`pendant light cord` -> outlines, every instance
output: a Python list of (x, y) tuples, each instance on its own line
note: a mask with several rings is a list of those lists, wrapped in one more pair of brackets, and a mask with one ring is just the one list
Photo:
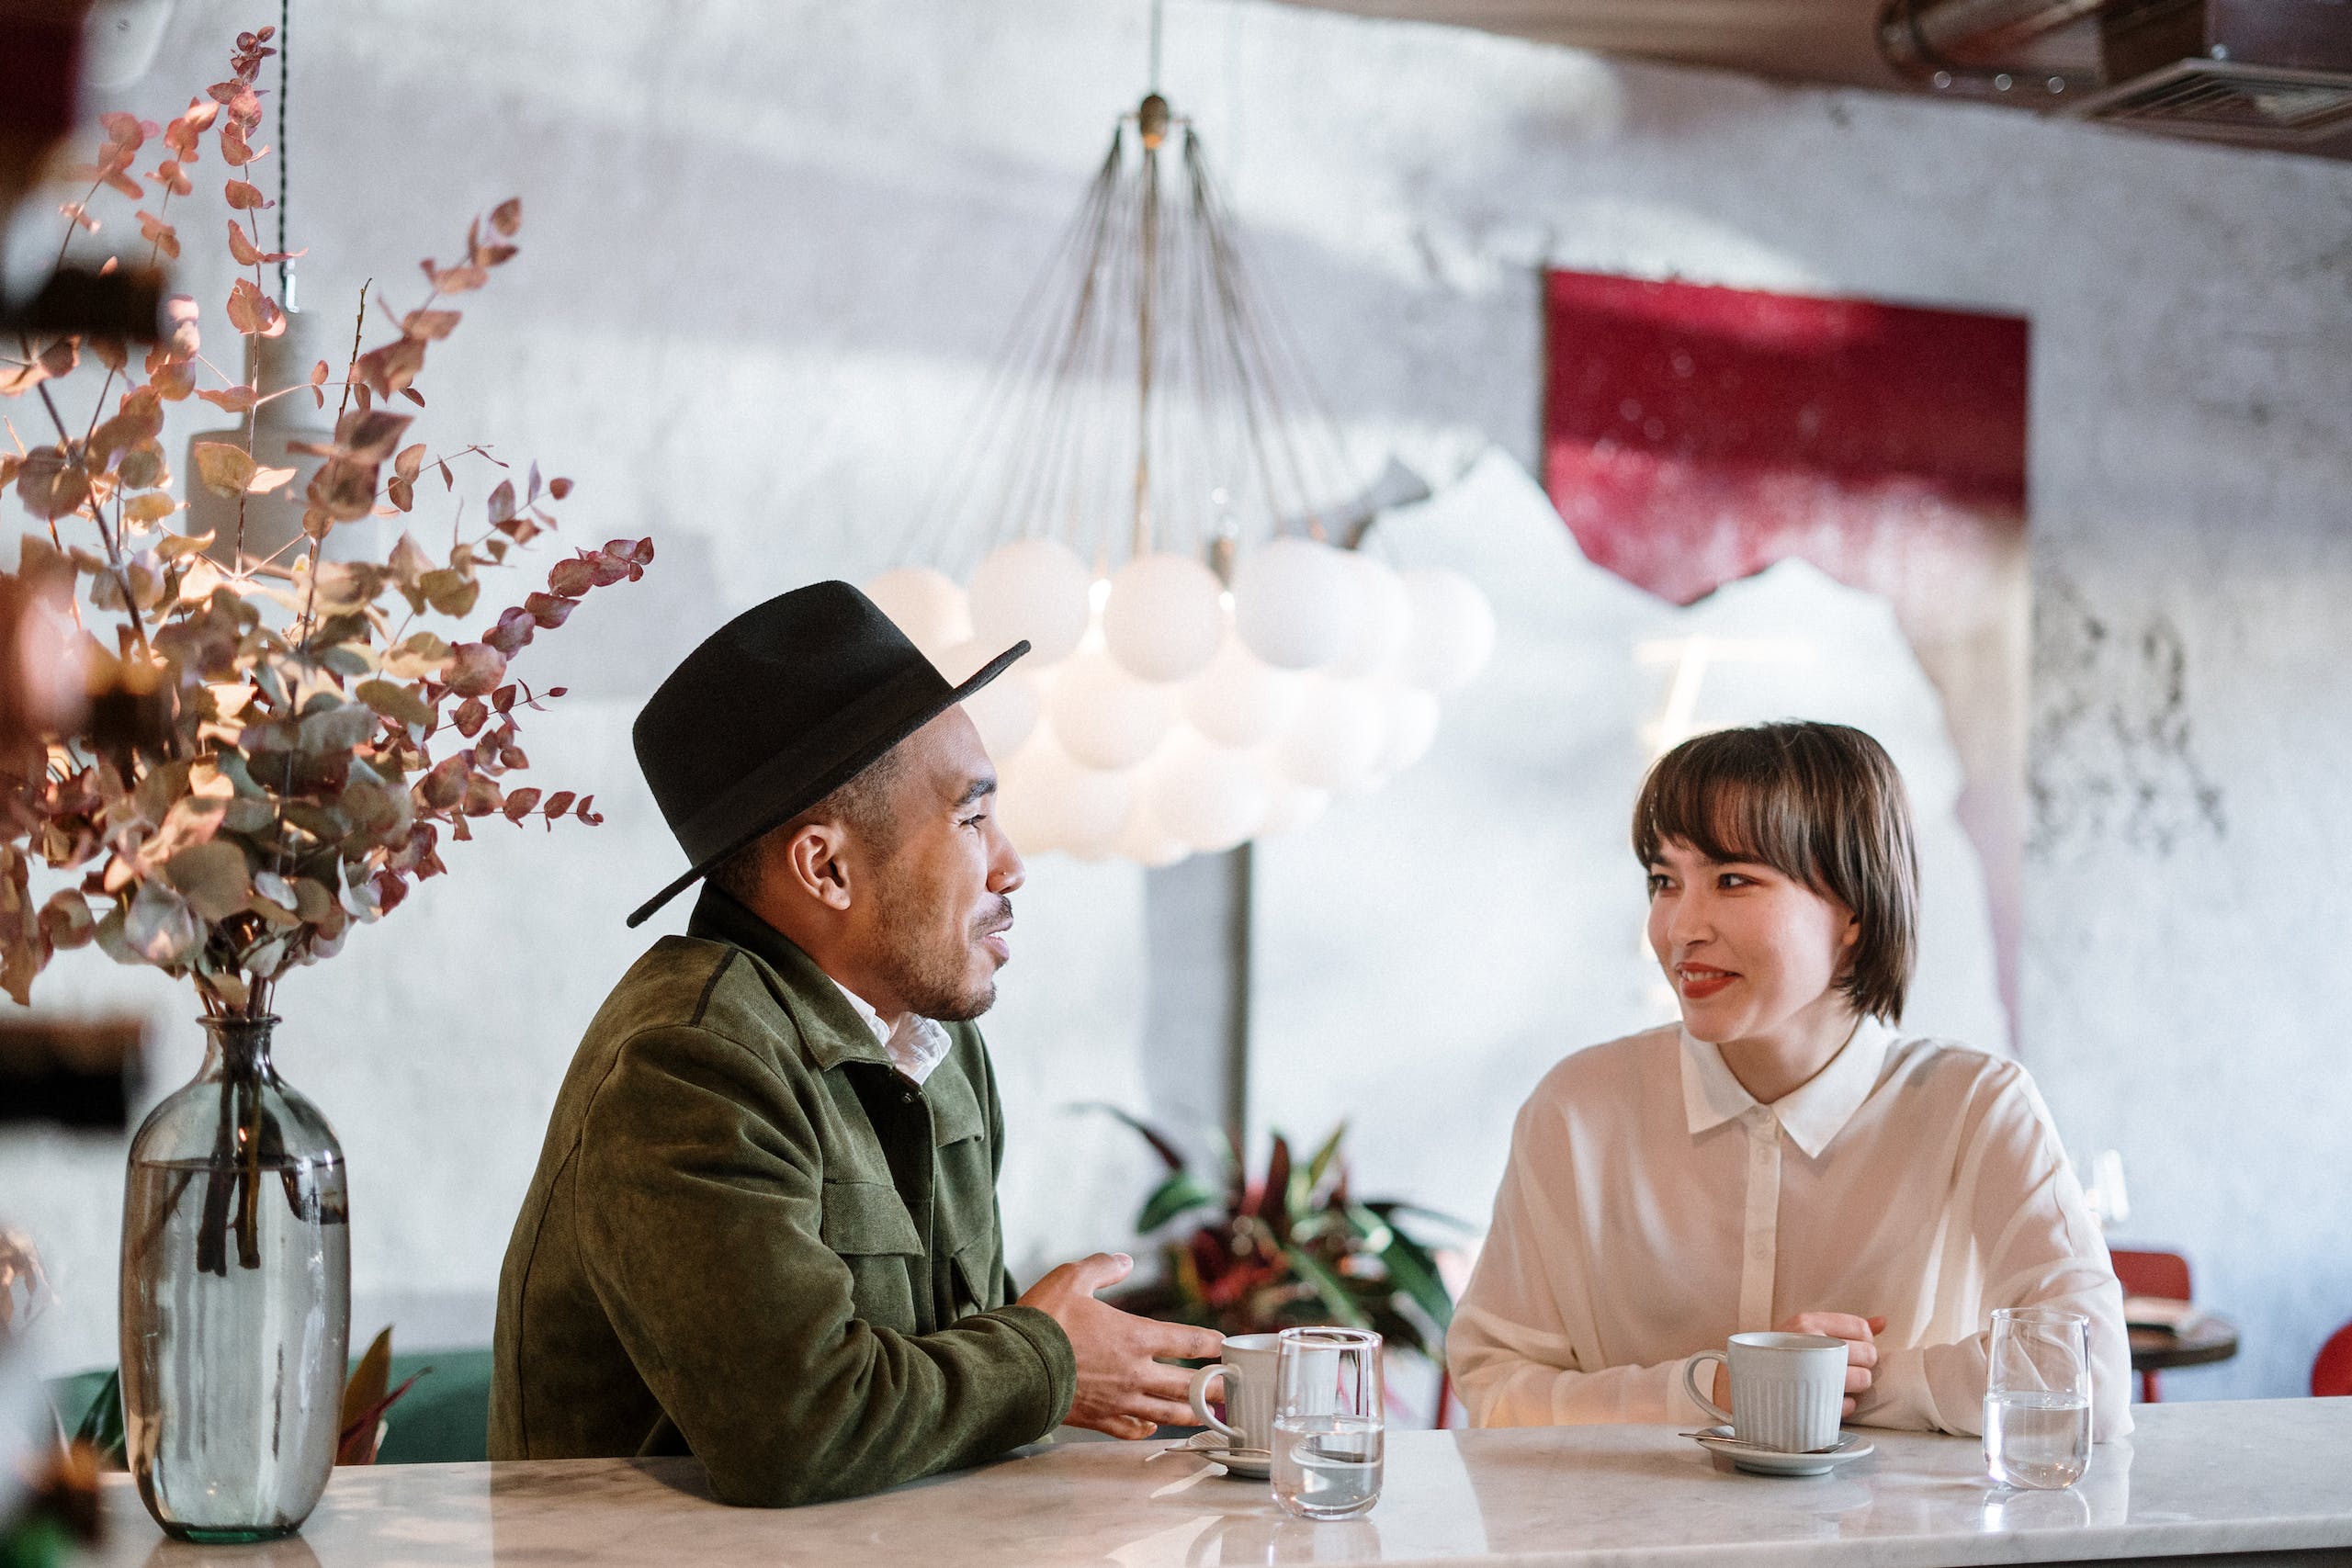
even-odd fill
[(1160, 92), (1164, 0), (1150, 0), (1149, 24), (1148, 92), (1155, 95)]
[[(288, 252), (287, 204), (288, 197), (288, 92), (289, 74), (290, 0), (281, 0), (281, 17), (277, 36), (280, 78), (277, 114), (278, 197), (277, 202), (277, 252)], [(291, 261), (278, 262), (281, 306), (289, 314), (298, 310)]]

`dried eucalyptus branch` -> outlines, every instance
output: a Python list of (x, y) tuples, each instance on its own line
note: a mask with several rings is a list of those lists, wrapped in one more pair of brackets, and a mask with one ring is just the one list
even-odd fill
[[(185, 295), (170, 301), (167, 335), (135, 365), (126, 344), (96, 337), (24, 338), (0, 363), (0, 399), (32, 398), (54, 439), (0, 456), (0, 480), (49, 532), (27, 536), (10, 585), (69, 594), (90, 666), (150, 682), (168, 699), (168, 734), (153, 749), (104, 751), (72, 735), (0, 753), (0, 987), (20, 1002), (55, 952), (95, 942), (113, 957), (191, 979), (209, 1015), (257, 1017), (286, 971), (335, 953), (351, 929), (397, 908), (416, 882), (442, 874), (441, 839), (468, 840), (475, 819), (601, 822), (591, 796), (507, 785), (529, 762), (518, 741), (519, 716), (564, 693), (525, 686), (508, 668), (538, 632), (560, 627), (590, 590), (639, 578), (655, 553), (650, 539), (617, 538), (555, 563), (545, 582), (471, 637), (417, 626), (473, 616), (483, 576), (551, 528), (570, 480), (502, 478), (485, 499), (485, 530), (432, 553), (404, 532), (384, 559), (328, 560), (322, 543), (341, 525), (413, 513), (428, 466), (454, 511), (463, 506), (452, 457), (498, 458), (477, 442), (438, 457), (407, 436), (429, 349), (460, 324), (449, 298), (481, 289), (514, 254), (521, 206), (510, 200), (470, 226), (459, 261), (423, 263), (428, 289), (389, 342), (363, 349), (365, 314), (341, 377), (323, 360), (288, 387), (261, 386), (258, 354), (234, 380), (201, 355), (200, 307)], [(108, 114), (84, 199), (67, 204), (63, 254), (103, 229), (93, 209), (106, 192), (138, 203), (152, 181), (163, 196), (136, 220), (148, 261), (182, 254), (173, 199), (189, 197), (208, 134), (227, 167), (225, 246), (239, 269), (221, 307), (228, 327), (247, 343), (283, 335), (286, 313), (265, 286), (265, 268), (290, 256), (258, 245), (258, 213), (274, 205), (249, 178), (263, 112), (254, 82), (274, 34), (266, 28), (238, 36), (230, 73), (165, 126)], [(239, 502), (235, 539), (171, 531), (187, 502), (160, 446), (165, 406), (195, 397), (243, 419), (242, 440), (198, 441), (188, 480)], [(245, 550), (244, 506), (296, 479), (295, 455), (322, 459), (301, 495), (303, 552), (289, 564)], [(342, 397), (330, 442), (256, 452), (257, 408), (307, 391), (322, 412), (331, 381)], [(105, 369), (86, 422), (69, 421), (59, 400), (87, 358)], [(36, 906), (30, 888), (35, 863), (72, 878)], [(168, 155), (134, 174), (149, 143)], [(95, 550), (71, 536), (76, 524), (95, 531)]]

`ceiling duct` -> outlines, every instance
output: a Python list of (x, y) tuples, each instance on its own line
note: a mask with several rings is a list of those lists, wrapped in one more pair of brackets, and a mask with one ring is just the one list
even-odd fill
[(1942, 90), (2038, 101), (2087, 120), (2262, 146), (2297, 149), (2352, 133), (2352, 0), (1889, 0), (1879, 20), (1880, 52), (1895, 70)]
[(2101, 17), (2100, 48), (2107, 89), (2070, 108), (2084, 119), (2290, 150), (2352, 131), (2352, 4), (2345, 0), (2174, 0), (2166, 4), (2117, 9)]

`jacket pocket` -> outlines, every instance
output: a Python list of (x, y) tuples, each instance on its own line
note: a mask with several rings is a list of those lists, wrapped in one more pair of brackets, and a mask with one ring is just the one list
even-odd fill
[(962, 1298), (958, 1316), (991, 1310), (1005, 1304), (996, 1288), (996, 1239), (992, 1233), (971, 1240), (954, 1254), (952, 1261), (956, 1286)]
[(894, 1186), (875, 1182), (826, 1180), (821, 1193), (820, 1238), (829, 1249), (842, 1256), (920, 1255), (923, 1245)]

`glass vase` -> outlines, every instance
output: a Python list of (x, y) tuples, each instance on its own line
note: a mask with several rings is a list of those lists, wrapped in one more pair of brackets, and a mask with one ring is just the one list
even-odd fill
[(128, 1459), (144, 1505), (167, 1535), (202, 1542), (256, 1541), (296, 1532), (318, 1501), (335, 1462), (347, 1353), (349, 1257), (345, 1164), (336, 1137), (320, 1111), (279, 1077), (270, 1058), (275, 1017), (204, 1019), (209, 1051), (198, 1077), (155, 1107), (131, 1143), (127, 1180), (120, 1280), (120, 1357)]

